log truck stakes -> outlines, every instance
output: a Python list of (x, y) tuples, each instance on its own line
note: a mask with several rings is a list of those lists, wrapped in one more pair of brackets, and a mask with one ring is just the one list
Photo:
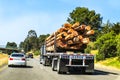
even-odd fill
[(94, 71), (94, 56), (91, 54), (84, 53), (84, 50), (89, 42), (90, 42), (89, 36), (93, 35), (94, 34), (94, 30), (91, 30), (91, 27), (86, 25), (80, 25), (79, 21), (73, 24), (73, 25), (69, 23), (65, 23), (62, 27), (52, 34), (47, 38), (44, 44), (41, 48), (40, 63), (44, 65), (45, 66), (52, 66), (52, 70), (58, 72), (58, 74), (72, 72), (74, 71), (75, 72), (77, 71), (85, 73), (93, 73)]

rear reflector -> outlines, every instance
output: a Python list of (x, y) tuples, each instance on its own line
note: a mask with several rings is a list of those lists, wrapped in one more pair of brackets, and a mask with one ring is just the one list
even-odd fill
[(9, 58), (9, 60), (13, 60), (13, 58)]
[(22, 58), (22, 60), (25, 60), (25, 58)]

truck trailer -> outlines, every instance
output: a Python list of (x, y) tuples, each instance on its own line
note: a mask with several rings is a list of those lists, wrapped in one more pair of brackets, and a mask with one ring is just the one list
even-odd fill
[(61, 28), (52, 34), (46, 39), (44, 44), (41, 47), (40, 63), (44, 65), (45, 66), (51, 66), (53, 71), (57, 71), (59, 73), (57, 74), (65, 73), (76, 72), (89, 73), (93, 73), (94, 71), (94, 55), (86, 53), (84, 53), (84, 49), (85, 49), (90, 40), (89, 41), (89, 36), (94, 34), (94, 32), (95, 31), (91, 30), (90, 26), (82, 25), (81, 26), (78, 22), (72, 25), (68, 23), (64, 24)]

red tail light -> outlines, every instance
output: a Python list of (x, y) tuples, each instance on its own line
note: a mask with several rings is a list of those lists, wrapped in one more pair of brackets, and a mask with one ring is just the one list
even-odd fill
[(22, 58), (23, 61), (25, 61), (25, 58)]
[(13, 58), (9, 58), (9, 60), (13, 60)]

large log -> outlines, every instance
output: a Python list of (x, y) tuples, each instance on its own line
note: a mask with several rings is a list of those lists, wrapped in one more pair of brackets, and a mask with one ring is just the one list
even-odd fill
[(90, 42), (89, 38), (84, 38), (81, 40), (83, 44), (88, 44)]
[(77, 31), (79, 31), (83, 30), (81, 31), (85, 30), (86, 25), (81, 25), (79, 26), (75, 28), (73, 28)]
[(66, 32), (69, 34), (73, 34), (74, 36), (78, 36), (78, 32), (73, 29), (70, 29)]
[(56, 41), (56, 47), (60, 47), (63, 48), (67, 47), (67, 44), (63, 43), (61, 40), (57, 40), (59, 41)]
[(62, 26), (69, 29), (72, 27), (72, 24), (69, 23), (66, 23)]
[(86, 35), (93, 35), (94, 34), (94, 30), (88, 30), (90, 31), (86, 32)]
[(74, 29), (79, 26), (80, 24), (81, 23), (77, 22), (70, 27)]
[(74, 34), (70, 34), (66, 36), (65, 39), (66, 40), (73, 39), (74, 38)]
[(62, 49), (66, 49), (71, 50), (69, 49), (76, 50), (84, 49), (84, 47), (83, 45), (87, 45), (90, 41), (89, 36), (94, 34), (94, 30), (91, 30), (91, 27), (83, 24), (81, 26), (79, 22), (76, 22), (76, 23), (72, 25), (68, 23), (66, 23), (59, 29), (51, 35), (46, 39), (46, 44), (47, 50), (52, 51), (56, 50), (55, 49), (55, 47)]
[(90, 26), (86, 26), (85, 29), (85, 30), (89, 30), (87, 31), (91, 30), (91, 27)]
[(73, 40), (69, 40), (68, 39), (67, 44), (70, 45), (74, 44)]

